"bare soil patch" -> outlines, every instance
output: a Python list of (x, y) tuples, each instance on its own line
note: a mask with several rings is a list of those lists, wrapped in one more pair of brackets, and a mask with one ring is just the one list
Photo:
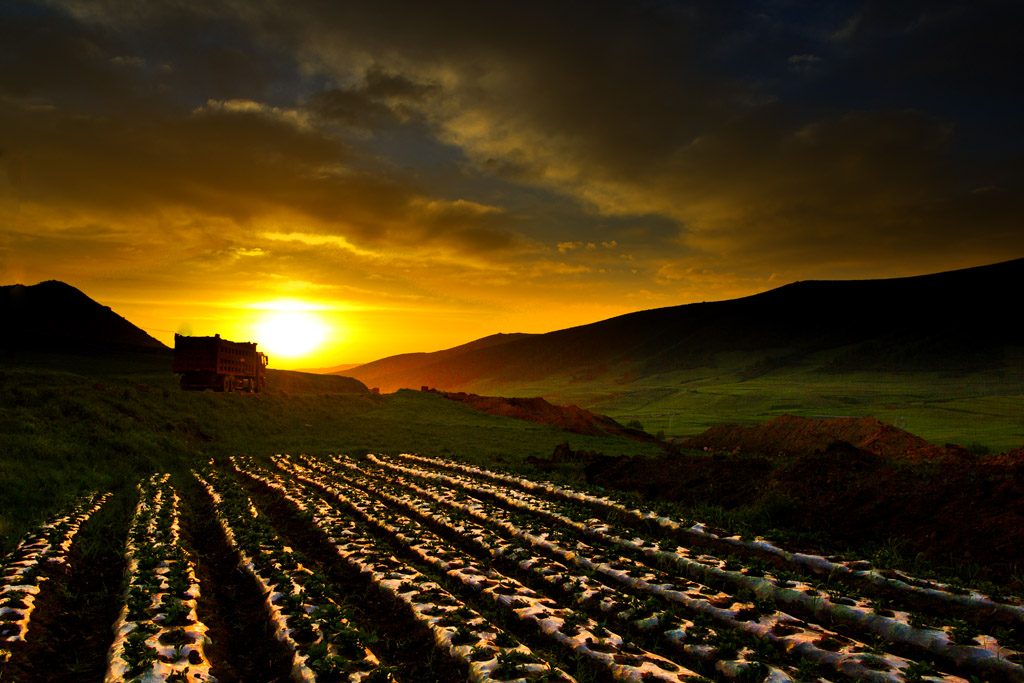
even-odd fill
[(262, 590), (255, 580), (239, 566), (239, 556), (229, 545), (223, 530), (217, 522), (210, 499), (196, 487), (190, 487), (183, 516), (183, 534), (196, 554), (196, 571), (202, 588), (197, 612), (200, 620), (209, 627), (214, 640), (205, 647), (214, 672), (220, 683), (284, 683), (291, 680), (291, 656), (274, 635), (274, 628), (266, 611)]
[(753, 453), (769, 456), (782, 455), (810, 455), (837, 442), (844, 442), (887, 459), (927, 460), (944, 457), (948, 450), (935, 446), (921, 438), (871, 417), (818, 419), (787, 415), (782, 416), (755, 426), (725, 425), (716, 426), (694, 437), (680, 441), (678, 445), (684, 448), (716, 452)]
[(693, 504), (707, 503), (729, 509), (747, 508), (771, 525), (825, 534), (839, 546), (899, 545), (906, 556), (920, 553), (937, 561), (959, 565), (974, 564), (985, 578), (1006, 581), (1019, 574), (1019, 562), (1024, 555), (1024, 448), (997, 456), (976, 456), (957, 446), (937, 447), (874, 418), (822, 420), (786, 416), (755, 427), (719, 426), (681, 444), (702, 451), (670, 453), (658, 458), (591, 458), (586, 467), (588, 481), (603, 487), (635, 491), (649, 498)]

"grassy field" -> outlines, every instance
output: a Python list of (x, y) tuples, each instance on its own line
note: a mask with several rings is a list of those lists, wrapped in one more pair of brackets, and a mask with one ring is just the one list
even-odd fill
[[(1016, 363), (1017, 372), (973, 372), (958, 374), (931, 372), (823, 372), (818, 358), (802, 365), (779, 367), (757, 377), (747, 377), (749, 356), (731, 358), (722, 356), (716, 366), (643, 377), (626, 382), (612, 374), (592, 380), (551, 382), (519, 385), (505, 395), (529, 396), (542, 395), (557, 404), (575, 404), (624, 422), (638, 420), (648, 432), (680, 437), (691, 436), (722, 423), (756, 424), (786, 413), (809, 417), (861, 417), (870, 415), (940, 445), (948, 443), (982, 446), (996, 453), (1024, 446), (1024, 362)], [(478, 393), (486, 393), (486, 385)]]

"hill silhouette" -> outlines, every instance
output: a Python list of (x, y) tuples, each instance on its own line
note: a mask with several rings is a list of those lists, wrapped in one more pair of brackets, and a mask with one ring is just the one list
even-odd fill
[(146, 351), (170, 353), (168, 347), (106, 306), (101, 305), (76, 288), (62, 282), (52, 280), (29, 286), (19, 284), (0, 287), (0, 317), (3, 321), (3, 331), (0, 335), (0, 347), (8, 352), (27, 351), (98, 352)]
[(436, 376), (437, 367), (444, 373), (446, 364), (458, 365), (477, 352), (481, 352), (536, 336), (531, 334), (517, 333), (508, 334), (498, 333), (449, 349), (427, 353), (423, 352), (400, 354), (344, 370), (344, 374), (360, 379), (372, 386), (383, 387), (383, 391), (392, 391), (402, 388), (417, 388), (432, 382), (410, 383), (410, 378)]
[(318, 374), (299, 371), (268, 369), (267, 374), (266, 393), (304, 394), (370, 394), (369, 389), (360, 381), (350, 377), (336, 374)]
[[(95, 301), (76, 288), (59, 281), (46, 281), (33, 286), (15, 285), (0, 287), (0, 318), (4, 323), (0, 337), (0, 351), (17, 361), (25, 356), (33, 356), (38, 363), (41, 357), (47, 367), (83, 368), (82, 362), (105, 364), (109, 368), (120, 368), (125, 371), (170, 373), (173, 350), (107, 307)], [(267, 374), (266, 392), (296, 394), (370, 394), (369, 389), (360, 381), (347, 376), (314, 374), (296, 371), (270, 369)]]
[(832, 371), (893, 370), (939, 370), (964, 371), (1003, 367), (1006, 346), (1020, 346), (1024, 324), (1008, 302), (1024, 278), (1024, 258), (997, 264), (935, 274), (893, 279), (842, 281), (799, 281), (764, 293), (737, 299), (640, 311), (586, 325), (538, 335), (500, 335), (432, 354), (408, 354), (384, 359), (348, 370), (347, 374), (386, 391), (423, 385), (451, 391), (474, 389), (480, 381), (498, 384), (554, 379), (586, 380), (601, 377), (622, 383), (661, 373), (712, 365), (725, 353), (749, 354), (749, 363), (741, 372), (749, 378), (828, 350), (822, 369)]

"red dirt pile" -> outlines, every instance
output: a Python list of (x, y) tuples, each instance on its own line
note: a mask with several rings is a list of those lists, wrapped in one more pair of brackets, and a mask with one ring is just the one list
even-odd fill
[(1024, 470), (1024, 446), (1004, 453), (987, 458), (987, 460), (993, 464), (1015, 467), (1020, 470)]
[(767, 456), (786, 455), (809, 455), (825, 449), (837, 442), (844, 442), (887, 459), (913, 460), (922, 461), (945, 457), (948, 450), (931, 444), (923, 439), (893, 426), (882, 423), (873, 417), (817, 419), (788, 415), (783, 415), (768, 422), (753, 426), (725, 425), (716, 426), (694, 437), (680, 441), (678, 445), (688, 449), (735, 453), (758, 453)]
[(656, 441), (657, 439), (641, 431), (625, 427), (609, 417), (593, 413), (575, 406), (556, 406), (539, 397), (529, 398), (509, 398), (482, 396), (460, 392), (456, 393), (430, 390), (445, 398), (463, 403), (473, 409), (487, 414), (531, 421), (551, 426), (558, 429), (584, 435), (604, 437), (611, 436), (621, 436), (643, 441)]
[(764, 522), (825, 534), (832, 542), (880, 546), (895, 541), (910, 558), (917, 553), (941, 560), (975, 564), (987, 577), (1007, 579), (1019, 573), (1018, 560), (1024, 556), (1024, 447), (999, 455), (977, 455), (955, 445), (936, 447), (915, 436), (871, 418), (815, 420), (784, 415), (765, 424), (747, 427), (728, 425), (714, 428), (677, 445), (690, 449), (654, 458), (608, 458), (589, 462), (586, 472), (588, 482), (608, 488), (636, 491), (648, 498), (716, 505), (731, 509), (744, 508)]

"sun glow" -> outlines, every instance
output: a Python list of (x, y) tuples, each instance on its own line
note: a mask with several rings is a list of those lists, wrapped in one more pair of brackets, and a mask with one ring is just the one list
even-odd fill
[(275, 356), (292, 359), (313, 354), (329, 338), (329, 327), (316, 312), (309, 310), (291, 310), (282, 306), (267, 311), (260, 320), (255, 329), (257, 340), (261, 349), (266, 351), (270, 357), (272, 366)]

